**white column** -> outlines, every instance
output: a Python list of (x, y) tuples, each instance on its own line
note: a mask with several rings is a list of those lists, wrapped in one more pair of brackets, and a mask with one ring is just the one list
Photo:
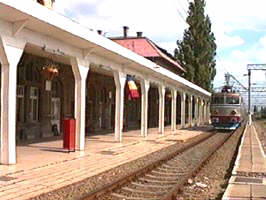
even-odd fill
[(176, 113), (177, 107), (176, 109), (177, 99), (177, 91), (174, 89), (172, 89), (171, 92), (172, 99), (171, 106), (171, 129), (172, 131), (176, 131)]
[(89, 62), (85, 62), (80, 60), (76, 58), (70, 58), (71, 62), (72, 68), (74, 74), (75, 82), (75, 95), (74, 108), (75, 114), (74, 112), (74, 117), (76, 121), (75, 134), (75, 149), (78, 150), (83, 151), (85, 147), (85, 120), (86, 92), (86, 80), (89, 69)]
[(195, 125), (198, 126), (199, 126), (199, 112), (198, 101), (198, 97), (195, 97), (195, 103), (194, 101), (195, 105)]
[(203, 111), (203, 124), (206, 124), (207, 115), (206, 117), (207, 113), (207, 109), (206, 100), (204, 100)]
[(207, 107), (207, 124), (210, 124), (210, 103), (208, 100)]
[(115, 120), (115, 140), (122, 142), (122, 132), (123, 126), (124, 108), (124, 90), (126, 79), (126, 74), (119, 71), (113, 71), (114, 78), (116, 87), (116, 101)]
[(199, 125), (203, 124), (202, 123), (202, 119), (203, 115), (202, 113), (203, 111), (202, 106), (203, 108), (203, 103), (202, 99), (200, 99), (199, 106)]
[(185, 112), (186, 110), (185, 108), (186, 104), (185, 106), (186, 102), (185, 104), (186, 100), (186, 93), (184, 92), (180, 92), (181, 100), (181, 128), (185, 128)]
[(188, 97), (188, 121), (189, 127), (192, 127), (192, 101), (193, 97), (194, 96), (190, 95)]
[(141, 136), (143, 136), (147, 137), (148, 123), (148, 94), (150, 86), (150, 85), (149, 81), (143, 79), (142, 81), (141, 79)]
[(0, 61), (2, 66), (1, 71), (1, 140), (0, 138), (1, 144), (1, 164), (16, 164), (16, 99), (17, 77), (17, 66), (20, 59), (24, 50), (26, 42), (22, 41), (17, 41), (15, 38), (11, 45), (8, 43), (5, 37), (0, 37)]
[(159, 133), (164, 134), (164, 120), (165, 104), (165, 86), (161, 85), (160, 84), (158, 88), (159, 94)]
[(206, 117), (205, 118), (205, 124), (209, 124), (209, 103), (206, 99), (205, 101), (206, 103), (205, 107), (206, 107), (205, 111), (206, 109), (205, 114)]

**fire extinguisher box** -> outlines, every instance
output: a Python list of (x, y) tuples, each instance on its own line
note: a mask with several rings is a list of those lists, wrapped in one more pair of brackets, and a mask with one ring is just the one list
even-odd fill
[(66, 118), (65, 120), (64, 118), (63, 127), (64, 131), (63, 134), (64, 132), (63, 143), (63, 148), (68, 150), (71, 151), (75, 151), (75, 119)]

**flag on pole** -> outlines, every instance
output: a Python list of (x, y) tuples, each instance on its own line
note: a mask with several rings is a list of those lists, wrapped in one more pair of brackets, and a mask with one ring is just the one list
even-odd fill
[(135, 83), (135, 81), (134, 81), (132, 76), (128, 75), (127, 76), (127, 82), (129, 90), (130, 97), (133, 99), (139, 98), (139, 94), (138, 89)]

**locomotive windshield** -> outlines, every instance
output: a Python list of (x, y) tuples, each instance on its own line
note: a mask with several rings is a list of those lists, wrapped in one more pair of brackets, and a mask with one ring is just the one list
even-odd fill
[(226, 104), (239, 104), (240, 103), (239, 100), (239, 96), (227, 96), (226, 99)]
[(239, 95), (221, 94), (223, 95), (219, 94), (217, 96), (217, 94), (212, 96), (212, 104), (217, 104), (222, 105), (226, 104), (235, 105), (240, 104), (240, 99)]
[(224, 104), (224, 96), (213, 96), (212, 99), (212, 104)]

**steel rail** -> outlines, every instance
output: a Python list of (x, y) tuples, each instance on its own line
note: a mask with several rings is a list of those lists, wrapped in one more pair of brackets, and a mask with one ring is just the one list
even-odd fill
[(104, 195), (116, 189), (129, 182), (130, 182), (138, 177), (140, 177), (161, 165), (166, 162), (172, 159), (177, 155), (193, 147), (198, 144), (202, 143), (203, 141), (207, 140), (213, 136), (214, 134), (212, 133), (188, 144), (169, 155), (159, 160), (154, 162), (148, 166), (146, 166), (143, 168), (125, 176), (120, 178), (117, 180), (109, 184), (105, 185), (101, 188), (97, 189), (94, 191), (87, 194), (86, 193), (86, 197), (82, 198), (82, 200), (95, 200)]

